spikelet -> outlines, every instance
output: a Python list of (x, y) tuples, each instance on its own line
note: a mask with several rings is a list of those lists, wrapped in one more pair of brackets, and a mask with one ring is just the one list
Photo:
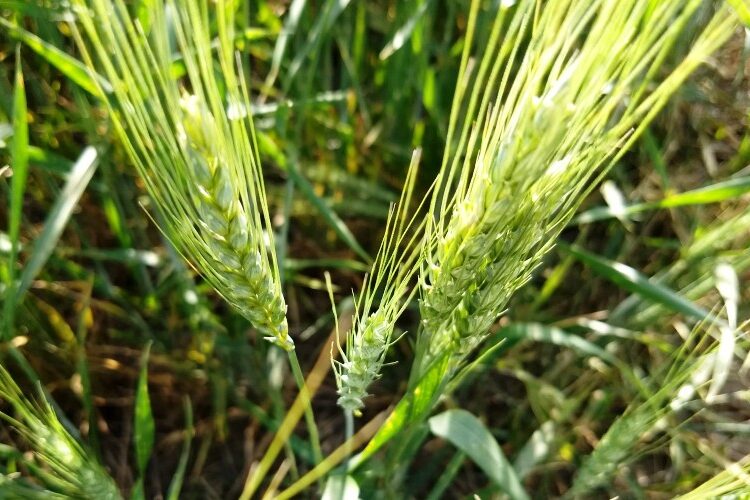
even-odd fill
[(739, 462), (726, 464), (721, 472), (700, 485), (693, 490), (676, 498), (679, 500), (702, 500), (710, 498), (745, 499), (750, 497), (750, 457), (745, 457)]
[[(512, 294), (528, 281), (587, 193), (625, 151), (686, 77), (730, 36), (737, 22), (723, 5), (682, 61), (667, 78), (657, 78), (664, 59), (703, 3), (695, 0), (650, 1), (590, 0), (556, 0), (542, 3), (528, 0), (500, 3), (489, 40), (477, 68), (470, 64), (471, 40), (467, 40), (450, 125), (447, 149), (431, 206), (436, 222), (428, 228), (437, 241), (435, 251), (427, 256), (421, 275), (424, 282), (421, 304), (423, 322), (418, 343), (416, 377), (444, 352), (454, 352), (454, 366), (485, 339), (490, 327), (506, 307)], [(476, 22), (478, 7), (475, 2), (470, 23)], [(464, 126), (457, 127), (459, 114), (464, 116)]]
[[(97, 460), (74, 439), (63, 426), (48, 403), (44, 401), (37, 403), (30, 400), (24, 395), (5, 368), (0, 365), (0, 398), (13, 407), (16, 417), (0, 412), (0, 417), (8, 422), (29, 444), (34, 457), (42, 467), (32, 469), (33, 473), (48, 487), (68, 498), (114, 500), (122, 498), (114, 482)], [(25, 491), (22, 484), (3, 485), (0, 480), (0, 489), (11, 493), (16, 490)], [(9, 478), (10, 483), (15, 482)]]
[(609, 484), (619, 468), (632, 462), (639, 457), (637, 450), (640, 443), (654, 439), (669, 426), (669, 416), (679, 412), (690, 414), (688, 403), (697, 398), (710, 378), (711, 367), (719, 346), (711, 337), (717, 334), (711, 330), (716, 326), (707, 320), (695, 326), (689, 336), (672, 355), (669, 363), (643, 382), (641, 387), (642, 395), (632, 402), (623, 414), (615, 420), (599, 441), (591, 454), (587, 456), (577, 472), (571, 488), (566, 495), (567, 498), (585, 498), (595, 489)]
[(343, 361), (333, 361), (339, 395), (338, 404), (345, 410), (357, 413), (364, 405), (363, 401), (368, 395), (368, 386), (379, 377), (387, 351), (392, 343), (395, 322), (413, 297), (416, 291), (410, 282), (418, 271), (421, 255), (430, 244), (425, 238), (424, 226), (427, 219), (422, 217), (422, 204), (408, 217), (420, 155), (418, 150), (414, 153), (400, 200), (395, 208), (390, 211), (385, 233), (370, 275), (366, 278), (363, 291), (356, 304), (356, 312), (352, 327), (348, 333), (345, 353), (339, 345)]
[[(76, 22), (71, 26), (86, 64), (104, 74), (111, 88), (111, 94), (101, 91), (106, 100), (113, 126), (158, 208), (161, 227), (176, 247), (220, 294), (271, 341), (287, 350), (295, 348), (288, 334), (285, 303), (282, 294), (260, 164), (247, 91), (236, 67), (234, 56), (233, 9), (224, 1), (177, 2), (172, 0), (149, 2), (148, 16), (150, 26), (144, 26), (130, 16), (124, 0), (72, 0)], [(174, 56), (179, 52), (186, 76), (178, 81), (171, 75)], [(216, 9), (218, 32), (217, 44), (210, 38), (208, 9)], [(214, 69), (217, 62), (221, 68), (221, 82)]]

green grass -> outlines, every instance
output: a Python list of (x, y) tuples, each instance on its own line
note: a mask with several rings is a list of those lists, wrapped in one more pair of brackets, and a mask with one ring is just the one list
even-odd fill
[[(214, 2), (115, 1), (120, 12), (107, 23), (81, 15), (76, 29), (57, 1), (0, 1), (0, 378), (0, 498), (292, 498), (469, 498), (706, 497), (750, 491), (747, 463), (748, 275), (750, 269), (749, 110), (746, 36), (739, 24), (750, 22), (748, 2), (521, 0), (516, 2), (239, 0)], [(255, 251), (262, 279), (246, 282), (244, 260)], [(109, 0), (76, 0), (70, 4), (108, 10)], [(606, 15), (582, 22), (598, 8)]]

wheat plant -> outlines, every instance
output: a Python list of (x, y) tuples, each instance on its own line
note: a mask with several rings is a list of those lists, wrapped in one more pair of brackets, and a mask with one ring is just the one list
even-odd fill
[(362, 292), (355, 305), (355, 318), (347, 336), (345, 353), (339, 345), (343, 361), (333, 361), (339, 396), (338, 403), (345, 411), (356, 413), (363, 407), (368, 388), (373, 381), (379, 377), (388, 349), (395, 340), (393, 336), (396, 319), (401, 315), (416, 292), (410, 280), (418, 273), (421, 258), (429, 244), (426, 240), (423, 229), (426, 224), (426, 217), (419, 220), (422, 210), (410, 207), (420, 159), (420, 151), (415, 151), (399, 201), (389, 214), (384, 235), (370, 275), (365, 279)]

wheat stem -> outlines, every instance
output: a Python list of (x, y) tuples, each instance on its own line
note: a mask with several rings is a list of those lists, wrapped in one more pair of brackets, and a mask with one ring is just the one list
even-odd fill
[(294, 378), (300, 394), (304, 394), (303, 398), (306, 402), (304, 411), (306, 424), (308, 429), (309, 439), (312, 449), (315, 463), (319, 463), (323, 460), (323, 456), (320, 445), (319, 435), (312, 407), (312, 404), (309, 392), (306, 386), (304, 377), (295, 351), (288, 351), (288, 357)]

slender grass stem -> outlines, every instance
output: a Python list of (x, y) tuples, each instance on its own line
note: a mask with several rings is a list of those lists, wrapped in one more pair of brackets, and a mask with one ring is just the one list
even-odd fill
[[(331, 366), (329, 354), (337, 333), (333, 332), (322, 349), (316, 362), (303, 385), (305, 389), (300, 391), (292, 405), (289, 409), (273, 439), (257, 467), (251, 470), (246, 480), (244, 488), (240, 496), (240, 500), (248, 500), (258, 488), (284, 445), (291, 435), (300, 419), (309, 408), (311, 397), (319, 388), (329, 371)], [(293, 359), (290, 352), (290, 364), (295, 365), (291, 360), (295, 359), (298, 369), (299, 365), (296, 355)], [(313, 432), (317, 437), (317, 428), (315, 427)], [(309, 473), (302, 477), (310, 477)], [(314, 470), (320, 467), (319, 463)], [(301, 376), (301, 370), (297, 370)]]
[(312, 449), (314, 459), (316, 464), (321, 462), (323, 459), (319, 438), (319, 434), (315, 420), (314, 414), (312, 408), (310, 394), (305, 383), (305, 380), (295, 351), (288, 351), (288, 357), (294, 378), (301, 396), (305, 400), (304, 407), (305, 418), (308, 429), (309, 439)]
[[(345, 426), (345, 442), (351, 444), (354, 433), (354, 423), (353, 412), (350, 410), (344, 410)], [(352, 452), (351, 445), (347, 452), (347, 457), (350, 457)], [(347, 458), (347, 471), (348, 469), (348, 464), (349, 458)]]
[(357, 448), (370, 439), (375, 432), (379, 429), (385, 420), (386, 414), (384, 413), (377, 416), (360, 429), (356, 435), (348, 442), (341, 445), (327, 456), (325, 460), (285, 490), (278, 494), (277, 500), (285, 500), (293, 497), (301, 492), (311, 484), (323, 477), (349, 455), (349, 450)]

